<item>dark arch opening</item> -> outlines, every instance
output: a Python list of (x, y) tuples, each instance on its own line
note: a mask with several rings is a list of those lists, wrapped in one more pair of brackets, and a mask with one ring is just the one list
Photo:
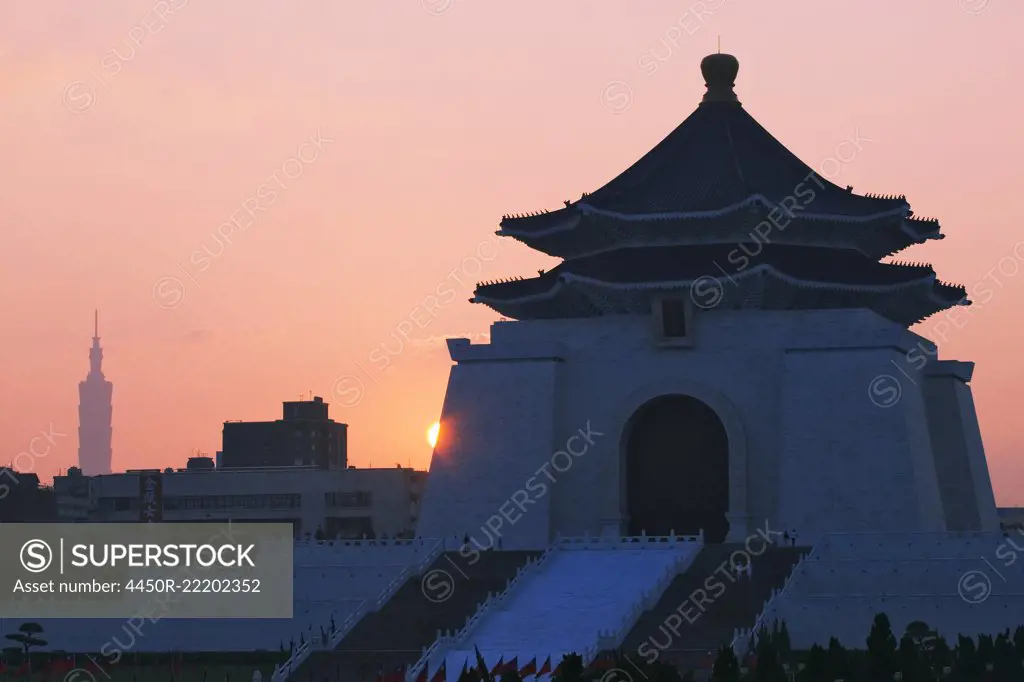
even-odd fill
[(630, 535), (667, 535), (673, 530), (678, 535), (696, 534), (703, 528), (706, 543), (723, 543), (728, 532), (729, 488), (729, 464), (728, 441), (725, 426), (711, 407), (696, 398), (679, 395), (658, 397), (641, 406), (627, 424), (625, 446), (627, 511)]

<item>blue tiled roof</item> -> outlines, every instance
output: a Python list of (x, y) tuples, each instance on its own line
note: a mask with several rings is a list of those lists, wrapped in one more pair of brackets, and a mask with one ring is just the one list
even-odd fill
[(708, 94), (695, 111), (637, 162), (599, 189), (556, 211), (504, 217), (502, 228), (525, 234), (544, 230), (586, 208), (632, 216), (659, 216), (723, 210), (759, 194), (775, 205), (808, 189), (815, 192), (813, 213), (849, 217), (865, 217), (908, 206), (905, 197), (858, 195), (823, 178), (853, 157), (863, 140), (851, 140), (837, 147), (831, 158), (815, 160), (816, 170), (799, 159), (746, 112), (731, 89), (739, 63), (729, 55), (712, 55), (701, 63), (709, 87)]
[[(485, 297), (509, 299), (541, 293), (551, 289), (561, 274), (568, 273), (610, 283), (636, 283), (688, 281), (707, 276), (723, 279), (736, 276), (760, 265), (768, 265), (780, 273), (801, 281), (829, 283), (839, 286), (858, 285), (895, 285), (922, 279), (935, 274), (930, 265), (887, 264), (877, 262), (854, 250), (770, 244), (762, 245), (748, 244), (749, 255), (735, 245), (720, 245), (626, 248), (564, 262), (550, 271), (536, 278), (480, 285), (475, 293)], [(964, 296), (963, 287), (938, 284), (939, 289), (953, 298)]]
[[(655, 147), (627, 170), (584, 199), (586, 203), (599, 209), (628, 214), (706, 211), (730, 206), (759, 193), (775, 204), (805, 188), (815, 191), (814, 212), (856, 216), (874, 214), (904, 205), (903, 198), (872, 198), (854, 194), (830, 182), (794, 155), (754, 119), (738, 102), (705, 102)], [(848, 144), (844, 159), (857, 152)]]

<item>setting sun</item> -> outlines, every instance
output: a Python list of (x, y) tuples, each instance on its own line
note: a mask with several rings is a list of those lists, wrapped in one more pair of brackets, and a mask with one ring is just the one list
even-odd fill
[(434, 422), (428, 429), (426, 434), (428, 443), (433, 447), (435, 447), (437, 443), (440, 427), (439, 422)]

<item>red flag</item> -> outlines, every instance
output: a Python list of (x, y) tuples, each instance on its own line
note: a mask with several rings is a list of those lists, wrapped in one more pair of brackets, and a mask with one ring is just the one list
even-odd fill
[(502, 674), (518, 672), (518, 655), (502, 667)]
[(564, 661), (564, 655), (562, 659), (559, 663), (555, 668), (551, 675), (554, 677), (556, 677), (560, 675), (562, 666)]
[(503, 668), (504, 663), (503, 662), (503, 655), (494, 667), (491, 671), (491, 675), (500, 674)]
[[(435, 673), (433, 677), (431, 678), (431, 682), (445, 682), (446, 678), (446, 661), (441, 664), (441, 665)], [(424, 670), (427, 668), (424, 666)]]
[(545, 661), (540, 669), (537, 673), (538, 676), (542, 675), (551, 674), (552, 670), (551, 665), (551, 660), (550, 655)]
[(428, 682), (428, 664), (425, 663), (419, 674), (416, 679), (416, 682)]
[(529, 675), (537, 675), (536, 656), (530, 662), (523, 666), (523, 667), (519, 672), (520, 678), (525, 677)]

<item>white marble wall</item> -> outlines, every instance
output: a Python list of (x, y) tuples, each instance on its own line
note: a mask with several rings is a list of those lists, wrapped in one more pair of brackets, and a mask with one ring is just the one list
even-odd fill
[[(611, 316), (574, 320), (543, 320), (495, 323), (487, 346), (452, 340), (453, 367), (443, 417), (457, 442), (434, 455), (419, 535), (462, 534), (483, 523), (529, 475), (583, 429), (591, 435), (548, 484), (547, 510), (537, 506), (530, 515), (550, 514), (549, 522), (530, 521), (520, 538), (539, 547), (543, 524), (564, 535), (598, 534), (625, 519), (623, 443), (627, 419), (648, 400), (670, 393), (689, 394), (709, 404), (724, 422), (729, 438), (732, 539), (741, 540), (757, 526), (796, 529), (804, 541), (828, 531), (944, 531), (945, 520), (926, 413), (926, 400), (919, 384), (903, 381), (894, 405), (878, 392), (878, 376), (899, 375), (896, 363), (923, 339), (868, 310), (779, 311), (715, 310), (696, 312), (693, 347), (667, 348), (658, 345), (650, 316)], [(978, 436), (975, 451), (987, 475)]]
[(922, 393), (912, 385), (904, 386), (891, 406), (872, 394), (869, 389), (902, 352), (889, 347), (792, 350), (786, 353), (782, 392), (779, 524), (796, 530), (805, 541), (830, 531), (944, 531), (944, 522)]
[(434, 453), (417, 532), (420, 537), (461, 538), (468, 534), (477, 548), (485, 550), (500, 544), (505, 549), (546, 548), (550, 538), (550, 504), (558, 473), (540, 469), (549, 463), (557, 450), (554, 429), (559, 403), (556, 393), (561, 362), (553, 351), (530, 355), (491, 353), (481, 360), (471, 355), (476, 350), (451, 343), (453, 356), (464, 360), (452, 369), (441, 415), (441, 431)]

